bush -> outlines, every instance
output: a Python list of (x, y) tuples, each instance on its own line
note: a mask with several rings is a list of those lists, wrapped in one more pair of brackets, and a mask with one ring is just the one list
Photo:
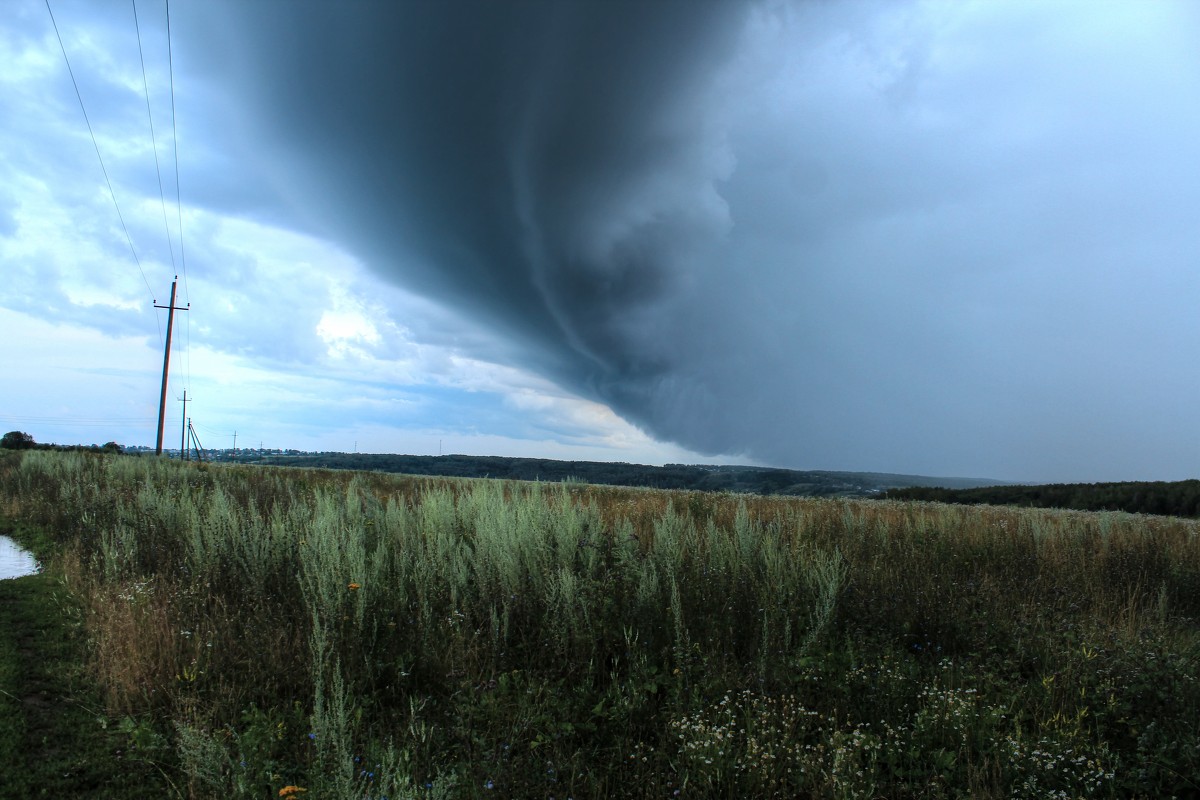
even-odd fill
[(36, 445), (33, 435), (27, 433), (18, 431), (10, 431), (0, 438), (0, 448), (16, 450), (31, 449)]

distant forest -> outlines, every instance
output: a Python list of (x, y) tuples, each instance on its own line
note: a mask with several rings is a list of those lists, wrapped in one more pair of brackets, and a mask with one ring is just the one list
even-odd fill
[(900, 487), (888, 489), (882, 497), (889, 499), (933, 501), (962, 504), (985, 504), (1100, 511), (1104, 510), (1187, 517), (1200, 517), (1200, 479), (1174, 482), (1134, 482), (1078, 484), (1020, 485), (1000, 485), (988, 487), (964, 488)]
[(793, 470), (759, 467), (668, 464), (662, 467), (618, 462), (567, 461), (544, 459), (459, 455), (431, 456), (335, 453), (263, 455), (257, 463), (304, 467), (379, 471), (421, 475), (559, 482), (574, 480), (586, 483), (670, 489), (776, 495), (841, 497), (876, 497), (891, 488), (916, 486), (949, 485), (962, 488), (990, 485), (987, 481), (957, 478), (936, 478), (896, 474)]

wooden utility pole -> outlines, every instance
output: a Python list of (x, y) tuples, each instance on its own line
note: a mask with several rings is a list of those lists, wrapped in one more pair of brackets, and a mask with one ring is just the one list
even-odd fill
[(186, 408), (188, 400), (185, 388), (182, 399), (183, 407), (181, 422), (181, 437), (180, 460), (188, 460), (188, 450), (186, 446), (187, 426), (187, 421)]
[(193, 426), (190, 417), (187, 422), (187, 425), (191, 441), (194, 443), (196, 450), (197, 460), (201, 462), (205, 461), (205, 452), (200, 442)]
[(173, 315), (175, 310), (187, 311), (189, 307), (175, 307), (177, 276), (172, 283), (170, 299), (168, 306), (155, 305), (154, 307), (168, 309), (168, 317), (160, 400), (156, 446), (156, 455), (162, 455), (165, 414), (165, 406), (168, 382), (169, 359), (171, 347), (173, 324)]

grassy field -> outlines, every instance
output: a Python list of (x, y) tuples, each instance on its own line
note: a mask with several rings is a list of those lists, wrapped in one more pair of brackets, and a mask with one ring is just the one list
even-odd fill
[[(156, 459), (39, 452), (0, 458), (0, 513), (41, 530), (54, 554), (52, 571), (87, 637), (85, 661), (105, 720), (118, 732), (128, 770), (162, 777), (161, 795), (204, 798), (305, 796), (310, 798), (1179, 797), (1200, 795), (1200, 690), (1195, 679), (1200, 648), (1200, 541), (1195, 520), (895, 502), (815, 500), (187, 464)], [(66, 743), (47, 757), (69, 759)]]

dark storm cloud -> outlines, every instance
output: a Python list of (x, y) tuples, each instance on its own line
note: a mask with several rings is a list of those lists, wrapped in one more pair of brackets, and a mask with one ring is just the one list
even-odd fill
[(337, 237), (382, 272), (456, 304), (524, 341), (530, 358), (573, 387), (618, 403), (619, 411), (654, 426), (637, 397), (671, 379), (670, 319), (655, 320), (659, 305), (676, 294), (698, 240), (716, 240), (727, 221), (713, 182), (726, 167), (720, 153), (710, 154), (697, 95), (707, 90), (740, 32), (747, 8), (731, 3), (688, 2), (610, 3), (288, 4), (239, 4), (217, 19), (210, 42), (214, 68), (223, 66), (241, 104), (231, 121), (256, 148), (250, 158), (283, 186), (302, 223)]
[[(238, 3), (194, 8), (189, 28), (205, 32), (187, 55), (226, 89), (223, 135), (252, 174), (266, 176), (286, 201), (292, 224), (330, 236), (387, 277), (455, 306), (519, 345), (521, 362), (580, 392), (600, 399), (656, 436), (708, 453), (744, 453), (776, 464), (1038, 477), (1159, 477), (1188, 469), (1187, 447), (1200, 444), (1200, 429), (1177, 401), (1200, 388), (1195, 372), (1164, 383), (1170, 364), (1200, 360), (1196, 326), (1182, 298), (1196, 295), (1195, 167), (1199, 166), (1195, 18), (1185, 5), (814, 3), (656, 2)], [(1104, 376), (1115, 360), (1124, 370), (1119, 380)]]

